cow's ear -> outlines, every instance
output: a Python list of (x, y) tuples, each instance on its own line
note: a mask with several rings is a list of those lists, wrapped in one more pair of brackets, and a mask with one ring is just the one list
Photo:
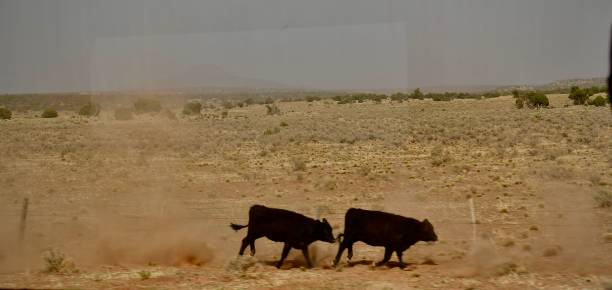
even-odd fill
[(421, 222), (425, 223), (429, 223), (428, 219), (425, 219)]
[(327, 220), (324, 218), (322, 220), (323, 223), (328, 224), (329, 224)]

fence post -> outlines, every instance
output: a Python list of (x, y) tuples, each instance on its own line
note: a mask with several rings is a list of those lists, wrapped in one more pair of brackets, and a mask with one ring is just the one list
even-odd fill
[(26, 198), (24, 198), (21, 215), (20, 221), (19, 232), (19, 242), (21, 248), (22, 246), (25, 235), (26, 223), (28, 208), (29, 204), (29, 200), (26, 196)]
[(475, 211), (473, 199), (471, 196), (468, 201), (469, 201), (469, 206), (471, 214), (472, 232), (472, 237), (474, 243), (476, 239), (476, 224)]

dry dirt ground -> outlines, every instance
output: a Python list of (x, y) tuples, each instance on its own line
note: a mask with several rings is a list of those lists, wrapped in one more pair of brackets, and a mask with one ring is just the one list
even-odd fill
[[(477, 100), (387, 102), (338, 105), (328, 101), (279, 103), (282, 115), (268, 116), (263, 105), (230, 109), (225, 118), (221, 109), (207, 109), (201, 117), (142, 115), (130, 121), (116, 121), (110, 109), (90, 120), (64, 111), (55, 119), (37, 119), (33, 113), (16, 113), (13, 120), (0, 122), (0, 287), (127, 289), (585, 289), (612, 287), (612, 209), (597, 207), (595, 196), (612, 193), (612, 115), (609, 108), (570, 106), (566, 95), (553, 95), (551, 109), (514, 109), (512, 97)], [(305, 270), (299, 252), (294, 250), (281, 270), (272, 267), (283, 246), (263, 239), (258, 240), (256, 257), (236, 258), (243, 232), (233, 232), (229, 222), (246, 223), (248, 208), (254, 204), (291, 209), (313, 217), (328, 218), (337, 234), (342, 231), (343, 213), (350, 207), (384, 210), (433, 222), (440, 241), (434, 244), (419, 243), (403, 254), (410, 266), (401, 270), (395, 263), (375, 268), (370, 264), (382, 258), (382, 249), (358, 244), (350, 265), (345, 255), (338, 269), (328, 267), (338, 245), (315, 242), (310, 248), (317, 267)], [(57, 273), (46, 273), (50, 249), (66, 258), (56, 266)], [(21, 207), (26, 196), (30, 203), (23, 237), (19, 237)], [(471, 223), (470, 198), (473, 202), (476, 224)]]

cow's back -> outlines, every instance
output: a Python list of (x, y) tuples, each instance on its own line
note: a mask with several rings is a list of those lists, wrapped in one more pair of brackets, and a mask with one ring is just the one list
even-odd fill
[(313, 232), (313, 228), (314, 220), (298, 213), (286, 210), (266, 207), (259, 205), (253, 205), (249, 212), (249, 231), (253, 234), (259, 236), (265, 236), (271, 240), (279, 242), (303, 242), (305, 238)]

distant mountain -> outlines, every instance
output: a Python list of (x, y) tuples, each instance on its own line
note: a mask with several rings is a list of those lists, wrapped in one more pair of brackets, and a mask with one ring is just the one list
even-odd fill
[(511, 91), (515, 89), (520, 90), (541, 90), (548, 91), (569, 90), (572, 86), (587, 87), (591, 87), (595, 86), (599, 87), (603, 87), (607, 86), (607, 82), (605, 78), (587, 78), (583, 79), (570, 79), (554, 81), (549, 83), (537, 85), (519, 85), (499, 87), (497, 90), (507, 92)]
[[(526, 85), (528, 84), (518, 85), (449, 85), (423, 86), (419, 87), (422, 92), (429, 93), (457, 92), (476, 93), (489, 92), (496, 91), (504, 93), (508, 93), (515, 89), (520, 90), (534, 90), (557, 91), (568, 91), (572, 86), (587, 87), (591, 87), (595, 86), (600, 87), (604, 87), (608, 84), (605, 78), (586, 78), (584, 79), (571, 79), (554, 81), (549, 83), (541, 84), (536, 84)], [(406, 89), (387, 89), (365, 90), (354, 89), (338, 90), (336, 91), (355, 92), (366, 92), (390, 94), (397, 92), (410, 92), (417, 88), (417, 87)]]
[(561, 80), (550, 83), (546, 85), (552, 88), (571, 88), (572, 86), (587, 87), (591, 87), (596, 86), (600, 87), (603, 86), (607, 86), (606, 78), (590, 78), (588, 79), (575, 79)]

